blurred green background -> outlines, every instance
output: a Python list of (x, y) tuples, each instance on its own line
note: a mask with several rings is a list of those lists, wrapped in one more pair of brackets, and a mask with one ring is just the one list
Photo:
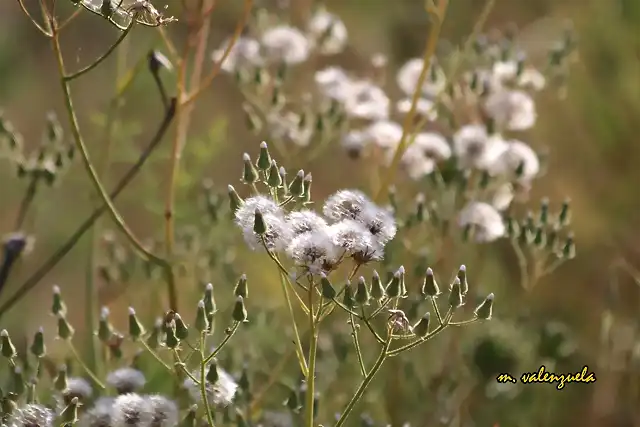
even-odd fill
[[(637, 186), (640, 182), (640, 6), (637, 0), (498, 0), (484, 28), (501, 28), (515, 22), (520, 30), (519, 43), (535, 51), (555, 37), (566, 19), (572, 20), (579, 40), (579, 61), (573, 68), (565, 101), (549, 91), (538, 98), (539, 123), (525, 138), (537, 149), (547, 148), (550, 155), (549, 173), (534, 187), (533, 202), (544, 195), (557, 202), (568, 196), (572, 199), (573, 223), (578, 250), (577, 258), (561, 267), (526, 296), (518, 287), (518, 267), (508, 244), (493, 244), (481, 261), (455, 259), (452, 265), (467, 263), (472, 271), (486, 262), (476, 286), (479, 293), (497, 292), (496, 318), (499, 323), (501, 311), (528, 313), (540, 323), (557, 319), (568, 326), (579, 350), (569, 366), (577, 370), (587, 363), (598, 379), (594, 385), (568, 385), (564, 391), (555, 391), (551, 385), (533, 385), (545, 390), (518, 403), (502, 402), (492, 415), (483, 413), (481, 398), (466, 405), (477, 425), (524, 426), (640, 426), (639, 364), (623, 351), (639, 340), (640, 288), (626, 267), (640, 266), (640, 193)], [(245, 129), (240, 97), (231, 77), (221, 74), (197, 103), (182, 164), (176, 213), (179, 225), (198, 217), (198, 195), (201, 178), (210, 177), (221, 192), (240, 178), (242, 152), (257, 154), (259, 140)], [(39, 144), (47, 112), (55, 109), (67, 129), (55, 63), (48, 43), (33, 27), (14, 0), (0, 1), (0, 107), (32, 148)], [(377, 51), (388, 55), (392, 69), (422, 52), (429, 24), (421, 0), (328, 0), (328, 9), (342, 16), (350, 32), (350, 49), (334, 61), (356, 69)], [(27, 231), (37, 237), (35, 251), (23, 260), (0, 298), (6, 298), (74, 229), (91, 210), (94, 193), (79, 161), (57, 187), (39, 194), (27, 223)], [(97, 159), (104, 143), (105, 111), (114, 92), (118, 62), (130, 68), (152, 45), (163, 49), (157, 30), (137, 27), (122, 47), (127, 54), (114, 55), (93, 73), (73, 83), (73, 94), (86, 140)], [(71, 320), (81, 337), (87, 334), (82, 306), (89, 239), (85, 238), (1, 323), (13, 333), (31, 333), (38, 326), (46, 322), (52, 284), (60, 285), (71, 309)], [(127, 93), (113, 139), (112, 164), (107, 181), (113, 183), (135, 156), (141, 144), (151, 135), (162, 115), (152, 78), (141, 73)], [(146, 170), (116, 202), (131, 228), (140, 236), (161, 236), (171, 139), (172, 129)], [(349, 160), (332, 149), (309, 165), (296, 158), (286, 159), (287, 166), (313, 172), (314, 197), (319, 201), (341, 187), (368, 187), (366, 168), (353, 167)], [(109, 46), (118, 34), (110, 25), (85, 12), (63, 34), (62, 41), (68, 65), (85, 64)], [(276, 275), (266, 256), (247, 256), (245, 249), (227, 254), (235, 272), (247, 272), (252, 284), (252, 301), (284, 312)], [(427, 389), (413, 393), (411, 383), (391, 385), (391, 376), (379, 378), (370, 393), (382, 403), (384, 393), (398, 393), (398, 402), (386, 399), (378, 415), (382, 420), (394, 404), (408, 411), (415, 426), (439, 425), (421, 423), (420, 409), (435, 398)], [(457, 44), (464, 43), (485, 3), (480, 0), (451, 0), (441, 39)], [(124, 319), (124, 307), (155, 302), (143, 315), (157, 314), (165, 307), (163, 284), (150, 281), (129, 286), (129, 290), (110, 304), (114, 317)], [(10, 232), (26, 183), (17, 180), (5, 161), (0, 165), (1, 231)], [(212, 49), (232, 33), (241, 9), (241, 1), (218, 0), (210, 35)], [(180, 282), (184, 312), (198, 299), (196, 280)], [(420, 366), (448, 359), (451, 349), (444, 346), (439, 350), (416, 356)], [(613, 330), (624, 336), (613, 345), (602, 337), (602, 323), (613, 318)], [(237, 237), (220, 225), (210, 238), (225, 245)], [(183, 43), (185, 26), (181, 22), (166, 28), (179, 46)], [(348, 395), (356, 380), (343, 383), (336, 376), (327, 378)], [(304, 13), (308, 0), (292, 0), (294, 13)], [(231, 291), (233, 283), (220, 283), (220, 289)], [(526, 353), (527, 342), (513, 342)], [(36, 10), (36, 1), (26, 1), (28, 8)], [(102, 228), (112, 228), (108, 219), (103, 220)], [(236, 343), (240, 346), (251, 337), (247, 335)], [(536, 370), (538, 362), (522, 369)], [(174, 88), (170, 76), (166, 86)]]

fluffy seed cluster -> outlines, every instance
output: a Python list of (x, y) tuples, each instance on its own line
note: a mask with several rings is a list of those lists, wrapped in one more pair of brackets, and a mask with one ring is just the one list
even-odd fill
[[(395, 236), (397, 229), (395, 220), (391, 212), (374, 204), (365, 194), (357, 190), (341, 190), (330, 196), (323, 206), (322, 215), (307, 209), (287, 213), (272, 200), (264, 196), (258, 196), (247, 199), (236, 212), (236, 224), (242, 229), (245, 240), (251, 249), (266, 248), (271, 251), (282, 251), (295, 262), (305, 273), (318, 274), (331, 271), (346, 257), (351, 257), (361, 264), (383, 258), (385, 245)], [(266, 226), (266, 232), (259, 236), (255, 231), (256, 210), (260, 212)]]
[(106, 380), (107, 384), (115, 389), (120, 394), (125, 394), (138, 391), (143, 388), (146, 382), (144, 374), (140, 371), (129, 367), (117, 369), (108, 374)]
[[(235, 379), (223, 369), (217, 366), (218, 378), (215, 384), (206, 383), (206, 394), (209, 405), (213, 407), (221, 408), (226, 407), (232, 403), (238, 388), (238, 385)], [(187, 390), (193, 401), (198, 402), (202, 401), (200, 386), (194, 382), (191, 378), (187, 378), (183, 383), (183, 387)], [(193, 378), (200, 378), (200, 372), (192, 372)], [(206, 367), (208, 372), (209, 366)]]

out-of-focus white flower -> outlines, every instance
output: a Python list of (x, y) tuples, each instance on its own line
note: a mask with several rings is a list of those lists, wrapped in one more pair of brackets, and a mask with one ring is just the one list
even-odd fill
[(53, 426), (53, 422), (55, 417), (55, 413), (45, 406), (38, 404), (26, 404), (13, 411), (9, 420), (9, 426), (21, 427), (25, 426), (49, 427)]
[[(399, 87), (407, 96), (412, 96), (418, 88), (418, 81), (424, 65), (424, 61), (420, 58), (414, 58), (405, 63), (398, 72), (396, 78)], [(446, 87), (446, 78), (442, 69), (438, 65), (431, 64), (427, 73), (426, 77), (420, 90), (423, 96), (429, 98), (436, 98)]]
[(351, 130), (342, 136), (341, 141), (341, 145), (346, 151), (349, 156), (354, 159), (359, 157), (361, 153), (371, 140), (369, 135), (366, 131), (360, 130)]
[[(236, 393), (238, 385), (232, 376), (219, 366), (217, 367), (218, 379), (215, 384), (206, 383), (206, 393), (207, 399), (210, 405), (218, 408), (225, 407), (232, 403)], [(202, 402), (200, 386), (195, 383), (191, 378), (187, 378), (182, 385), (189, 393), (192, 399), (197, 402)], [(200, 378), (200, 372), (194, 372), (193, 375), (196, 378)], [(206, 367), (208, 372), (209, 366)]]
[(497, 157), (501, 155), (506, 148), (507, 144), (499, 134), (489, 136), (486, 129), (483, 125), (478, 125), (472, 124), (461, 127), (453, 136), (453, 150), (458, 162), (460, 168), (467, 168), (486, 169), (493, 165)]
[(489, 95), (484, 104), (484, 108), (488, 115), (495, 120), (497, 127), (517, 131), (530, 129), (535, 123), (537, 118), (537, 114), (534, 101), (528, 93), (518, 90), (499, 90)]
[(331, 220), (338, 221), (346, 219), (352, 219), (357, 221), (361, 220), (363, 214), (373, 203), (364, 193), (358, 190), (340, 190), (328, 197), (325, 202), (323, 208), (323, 212), (324, 216)]
[(134, 393), (127, 393), (118, 396), (113, 403), (111, 421), (113, 427), (129, 427), (133, 425), (137, 426), (150, 427), (153, 420), (152, 408), (148, 399)]
[(533, 67), (526, 67), (519, 71), (519, 63), (515, 60), (511, 60), (507, 61), (499, 61), (493, 64), (493, 78), (500, 84), (514, 84), (520, 87), (532, 89), (538, 91), (542, 90), (546, 84), (546, 80), (543, 74)]
[[(415, 110), (417, 115), (424, 117), (431, 121), (435, 121), (438, 117), (438, 113), (434, 102), (428, 99), (423, 98), (419, 98)], [(397, 102), (396, 107), (397, 111), (402, 114), (406, 114), (410, 111), (412, 103), (412, 98), (406, 98)]]
[(528, 145), (523, 142), (515, 140), (509, 140), (504, 150), (495, 160), (490, 166), (489, 170), (492, 175), (499, 175), (512, 176), (522, 164), (521, 174), (518, 179), (523, 182), (528, 182), (537, 176), (540, 170), (540, 162), (538, 157), (534, 150)]
[(330, 66), (316, 72), (314, 78), (321, 94), (331, 99), (334, 99), (340, 101), (344, 101), (346, 98), (348, 88), (351, 83), (351, 80), (347, 74), (342, 68), (335, 66)]
[(367, 80), (354, 81), (353, 83), (346, 87), (346, 96), (344, 100), (344, 108), (347, 115), (353, 118), (357, 118), (367, 120), (384, 120), (388, 118), (389, 112), (390, 100), (382, 88)]
[[(247, 37), (239, 37), (231, 49), (221, 66), (222, 70), (230, 73), (242, 68), (262, 65), (264, 61), (261, 55), (260, 48), (260, 44), (257, 40)], [(220, 61), (228, 47), (231, 40), (226, 40), (221, 47), (213, 52), (212, 57), (213, 61)]]
[(395, 122), (385, 120), (381, 120), (373, 123), (366, 128), (366, 132), (370, 141), (377, 146), (385, 150), (395, 149), (399, 143), (403, 133), (403, 129), (401, 125)]
[[(416, 135), (414, 141), (406, 150), (403, 154), (401, 161), (407, 172), (411, 178), (417, 180), (433, 172), (437, 163), (450, 158), (452, 154), (451, 148), (444, 137), (439, 134), (431, 132), (425, 132)], [(394, 152), (389, 152), (389, 161), (393, 156)]]
[(78, 398), (80, 402), (85, 402), (92, 396), (93, 390), (90, 384), (84, 378), (78, 377), (70, 377), (67, 382), (67, 387), (62, 393), (65, 401), (68, 402), (74, 397)]
[(308, 59), (311, 48), (311, 44), (304, 34), (294, 27), (286, 25), (281, 25), (269, 29), (264, 32), (261, 39), (261, 43), (264, 50), (264, 53), (267, 59), (274, 62), (283, 62), (292, 65), (304, 62)]
[(139, 390), (145, 385), (146, 381), (144, 374), (140, 371), (129, 367), (117, 369), (108, 374), (106, 380), (107, 384), (116, 389), (119, 394), (125, 394), (134, 392)]
[(388, 209), (379, 207), (372, 202), (367, 205), (358, 220), (360, 222), (366, 227), (373, 236), (376, 242), (382, 246), (386, 245), (391, 240), (394, 238), (397, 232), (397, 224), (392, 212)]
[(116, 398), (110, 397), (100, 397), (94, 402), (93, 406), (80, 417), (79, 425), (83, 427), (107, 427), (112, 425), (112, 421), (113, 405)]
[(496, 208), (487, 203), (481, 202), (470, 202), (460, 211), (458, 223), (462, 227), (472, 226), (475, 239), (477, 243), (485, 243), (494, 241), (504, 236), (506, 232), (506, 227), (502, 217)]
[(348, 41), (348, 34), (347, 29), (343, 21), (335, 15), (321, 8), (313, 15), (309, 23), (308, 28), (311, 39), (322, 54), (329, 55), (337, 54), (343, 51)]
[(270, 136), (274, 139), (280, 140), (286, 143), (291, 143), (303, 147), (308, 146), (313, 135), (313, 128), (310, 126), (301, 126), (301, 117), (297, 114), (291, 111), (284, 113), (276, 111), (267, 114), (267, 125)]
[(354, 257), (359, 263), (365, 263), (374, 260), (378, 260), (382, 259), (384, 252), (383, 246), (376, 239), (372, 233), (360, 222), (353, 220), (347, 219), (335, 223), (330, 226), (328, 232), (334, 244), (348, 255)]
[(513, 186), (509, 183), (504, 183), (497, 188), (494, 193), (492, 199), (492, 205), (499, 211), (505, 211), (511, 204), (514, 198), (514, 193)]
[(151, 408), (153, 420), (152, 421), (151, 427), (174, 427), (178, 425), (178, 417), (179, 413), (177, 404), (173, 401), (161, 395), (151, 395), (146, 396)]

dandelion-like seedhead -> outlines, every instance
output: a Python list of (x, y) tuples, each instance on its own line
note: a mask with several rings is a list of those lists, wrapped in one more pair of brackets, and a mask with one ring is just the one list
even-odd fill
[(133, 368), (126, 367), (124, 368), (120, 368), (113, 371), (108, 374), (106, 380), (107, 384), (112, 387), (120, 394), (126, 394), (136, 392), (142, 389), (146, 382), (145, 375), (140, 371)]
[[(217, 371), (218, 378), (214, 384), (207, 382), (206, 387), (206, 394), (209, 405), (219, 408), (223, 408), (229, 406), (233, 401), (236, 395), (238, 389), (238, 385), (234, 378), (223, 369), (218, 366)], [(202, 402), (202, 398), (200, 386), (194, 382), (191, 378), (187, 378), (182, 385), (188, 392), (192, 400), (196, 402)], [(193, 375), (196, 379), (200, 377), (200, 372), (194, 372)], [(208, 365), (206, 370), (210, 369), (211, 365)]]

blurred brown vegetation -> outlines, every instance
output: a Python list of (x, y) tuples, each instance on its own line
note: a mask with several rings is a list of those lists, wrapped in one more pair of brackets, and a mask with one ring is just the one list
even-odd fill
[[(522, 295), (511, 302), (498, 299), (497, 317), (502, 304), (519, 304), (541, 318), (551, 317), (565, 320), (577, 330), (583, 354), (592, 354), (592, 359), (583, 361), (596, 369), (598, 380), (571, 409), (573, 416), (559, 418), (558, 424), (520, 424), (524, 425), (621, 426), (640, 425), (639, 400), (625, 403), (623, 377), (639, 382), (638, 372), (598, 372), (599, 333), (603, 312), (610, 309), (620, 321), (639, 321), (640, 288), (628, 274), (621, 273), (615, 289), (612, 284), (613, 266), (622, 259), (640, 269), (640, 193), (637, 186), (640, 179), (640, 2), (633, 0), (498, 0), (486, 26), (500, 28), (515, 22), (521, 30), (520, 41), (533, 49), (557, 35), (565, 18), (573, 21), (579, 40), (580, 62), (574, 67), (566, 99), (561, 101), (551, 92), (539, 99), (539, 124), (526, 138), (537, 148), (548, 148), (550, 156), (549, 172), (534, 189), (533, 202), (544, 195), (557, 202), (568, 195), (572, 200), (578, 256), (538, 284), (532, 295)], [(23, 15), (15, 1), (0, 1), (0, 106), (30, 144), (38, 144), (46, 112), (55, 109), (64, 120), (59, 86), (50, 47)], [(338, 60), (355, 68), (371, 54), (381, 52), (388, 54), (392, 68), (421, 52), (428, 26), (421, 0), (333, 0), (326, 4), (347, 22), (353, 47)], [(209, 141), (211, 160), (204, 172), (221, 188), (238, 180), (241, 153), (257, 151), (257, 141), (244, 127), (239, 96), (230, 77), (222, 75), (198, 102), (189, 137), (205, 139), (216, 119), (223, 118), (228, 124)], [(90, 210), (93, 192), (81, 166), (77, 163), (61, 187), (39, 197), (29, 227), (38, 239), (35, 251), (24, 264), (17, 277), (24, 277), (61, 242)], [(88, 239), (84, 241), (2, 322), (12, 330), (30, 330), (46, 320), (51, 284), (59, 284), (68, 298), (81, 303)], [(166, 177), (167, 136), (164, 149), (145, 176), (129, 188), (117, 203), (132, 228), (140, 235), (159, 234), (163, 215), (138, 202), (156, 197), (161, 206)], [(150, 77), (141, 77), (127, 97), (123, 112), (133, 129), (120, 129), (111, 176), (121, 174), (128, 146), (149, 137), (162, 113)], [(74, 84), (73, 93), (87, 141), (94, 153), (100, 149), (99, 117), (113, 93), (116, 59), (112, 58), (92, 74)], [(86, 64), (113, 41), (117, 33), (107, 24), (86, 13), (62, 36), (68, 63)], [(288, 163), (313, 172), (315, 197), (319, 200), (342, 186), (367, 186), (367, 179), (343, 156), (333, 150), (308, 165), (288, 159)], [(478, 0), (452, 0), (442, 37), (452, 43), (461, 43), (469, 33), (485, 2)], [(23, 189), (3, 162), (0, 167), (1, 197), (0, 229), (10, 231)], [(242, 2), (220, 0), (211, 33), (211, 47), (232, 33)], [(519, 275), (514, 256), (506, 246), (498, 254), (494, 277), (484, 279), (483, 290), (494, 283), (516, 289)], [(134, 63), (151, 45), (162, 46), (156, 30), (137, 27), (127, 42), (127, 63)], [(124, 307), (165, 291), (160, 285), (149, 289), (137, 289), (119, 301)], [(265, 260), (247, 259), (237, 267), (259, 278), (267, 266)], [(195, 194), (180, 194), (178, 215), (195, 203)], [(258, 298), (271, 295), (266, 278), (264, 288), (254, 290)], [(82, 333), (81, 309), (71, 317)], [(167, 30), (178, 35), (185, 28), (177, 23)], [(297, 0), (292, 0), (299, 12), (305, 9)], [(186, 154), (184, 168), (189, 169), (190, 156)], [(280, 304), (278, 292), (272, 304)], [(30, 8), (36, 1), (25, 1)]]

